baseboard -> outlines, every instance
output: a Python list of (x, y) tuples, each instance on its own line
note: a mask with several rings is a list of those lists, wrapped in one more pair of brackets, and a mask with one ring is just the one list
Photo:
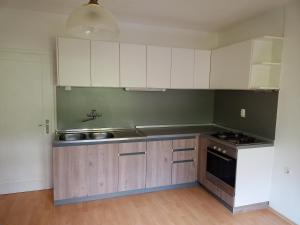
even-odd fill
[(268, 208), (271, 212), (275, 214), (284, 220), (288, 223), (292, 225), (297, 225), (297, 224), (282, 214), (277, 211), (271, 207), (269, 206)]
[(119, 192), (104, 194), (95, 195), (83, 197), (77, 197), (69, 199), (54, 200), (54, 204), (57, 206), (61, 205), (77, 203), (90, 201), (106, 199), (111, 198), (121, 197), (133, 195), (142, 194), (153, 192), (168, 190), (184, 188), (194, 187), (198, 186), (198, 183), (194, 182), (190, 183), (188, 183), (172, 185), (165, 186), (152, 188), (147, 188), (135, 190)]
[(47, 189), (52, 188), (52, 184), (50, 180), (29, 180), (27, 181), (22, 181), (6, 182), (0, 183), (0, 195), (7, 194), (17, 193), (22, 192), (35, 191)]
[(269, 202), (260, 202), (262, 203), (257, 203), (243, 206), (235, 207), (233, 208), (232, 213), (235, 214), (248, 212), (258, 210), (265, 209), (269, 207)]

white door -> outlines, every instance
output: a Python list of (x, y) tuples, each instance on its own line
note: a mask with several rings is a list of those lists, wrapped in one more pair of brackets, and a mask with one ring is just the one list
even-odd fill
[(53, 82), (51, 78), (49, 56), (41, 54), (21, 53), (6, 51), (0, 51), (0, 194), (28, 191), (48, 188), (51, 187), (51, 125), (49, 128), (49, 134), (46, 134), (46, 127), (41, 125), (45, 124), (45, 120), (49, 119), (50, 125), (53, 121)]
[(196, 51), (195, 49), (195, 59), (194, 78), (194, 88), (197, 89), (209, 89), (210, 75), (210, 63), (211, 51), (209, 50), (201, 50), (197, 49)]
[(194, 49), (174, 48), (172, 50), (172, 60), (171, 81), (171, 88), (185, 89), (189, 89), (194, 88), (194, 63), (195, 51)]
[(91, 80), (92, 86), (105, 87), (120, 87), (119, 76), (119, 43), (114, 42), (92, 41), (91, 44)]
[(58, 79), (58, 85), (63, 86), (91, 86), (90, 61), (90, 41), (88, 40), (77, 39), (65, 38), (58, 38), (57, 43)]
[(120, 77), (121, 87), (146, 87), (146, 46), (144, 45), (130, 44), (121, 43), (120, 46)]
[(248, 89), (249, 81), (250, 67), (252, 47), (252, 41), (246, 41), (238, 43), (232, 45), (223, 47), (212, 51), (211, 62), (210, 89), (241, 89), (243, 90)]
[(165, 47), (152, 46), (148, 46), (147, 49), (147, 87), (152, 88), (170, 88), (170, 82), (171, 66), (171, 48)]

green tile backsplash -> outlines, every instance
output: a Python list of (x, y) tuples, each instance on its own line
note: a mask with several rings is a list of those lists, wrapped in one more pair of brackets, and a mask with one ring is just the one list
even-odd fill
[[(275, 138), (276, 121), (277, 111), (278, 96), (278, 92), (268, 91), (240, 91), (220, 90), (215, 92), (215, 101), (214, 122), (220, 125), (236, 129), (268, 138), (273, 139)], [(240, 118), (240, 111), (242, 108), (246, 109), (246, 118)]]
[[(180, 124), (201, 124), (214, 123), (269, 138), (274, 140), (275, 134), (278, 93), (269, 91), (260, 91), (204, 90), (168, 90), (165, 92), (145, 92), (125, 91), (120, 88), (74, 88), (70, 91), (66, 91), (63, 87), (57, 87), (57, 123), (58, 129), (85, 128), (114, 127), (132, 127), (136, 125)], [(86, 118), (86, 113), (95, 108), (103, 116), (92, 121), (86, 122), (80, 122)], [(240, 108), (246, 108), (246, 118), (240, 118)]]
[[(195, 123), (200, 124), (213, 122), (214, 104), (214, 92), (206, 90), (168, 90), (165, 92), (142, 92), (126, 91), (120, 88), (77, 88), (73, 87), (71, 91), (67, 91), (62, 87), (57, 87), (57, 125), (58, 129), (84, 128), (109, 127), (133, 127), (134, 125), (169, 124), (188, 124)], [(92, 109), (96, 109), (103, 116), (95, 120), (83, 123), (82, 120), (86, 118), (86, 114)]]

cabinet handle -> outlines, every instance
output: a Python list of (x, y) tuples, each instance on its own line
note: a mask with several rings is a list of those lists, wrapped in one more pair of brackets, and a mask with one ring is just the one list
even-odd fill
[(173, 152), (188, 151), (191, 151), (196, 149), (194, 148), (179, 148), (177, 149), (173, 149)]
[(144, 155), (147, 153), (145, 152), (135, 152), (131, 153), (119, 153), (119, 156), (127, 156), (140, 155)]
[(194, 160), (192, 159), (188, 160), (183, 160), (173, 161), (173, 164), (181, 163), (194, 162)]

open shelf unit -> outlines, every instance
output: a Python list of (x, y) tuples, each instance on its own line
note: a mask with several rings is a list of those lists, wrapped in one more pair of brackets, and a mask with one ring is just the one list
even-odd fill
[(250, 89), (279, 89), (279, 85), (281, 69), (281, 62), (283, 42), (283, 37), (271, 36), (265, 36), (260, 38), (254, 39), (252, 43), (252, 53), (250, 75)]

